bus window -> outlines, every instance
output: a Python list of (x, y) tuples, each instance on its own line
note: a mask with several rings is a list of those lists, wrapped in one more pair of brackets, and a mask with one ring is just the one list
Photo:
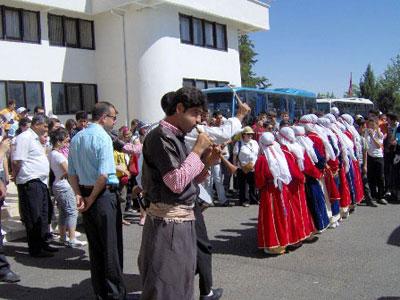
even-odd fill
[[(317, 107), (316, 99), (314, 98), (304, 98), (305, 108), (304, 114), (314, 113), (316, 109), (317, 110), (321, 110)], [(329, 103), (323, 103), (326, 104), (325, 107), (324, 112), (329, 112)]]
[(304, 113), (304, 103), (303, 98), (299, 97), (292, 97), (288, 99), (289, 109), (289, 115), (291, 120), (301, 117)]
[(224, 92), (222, 93), (206, 93), (207, 98), (208, 102), (208, 106), (210, 114), (211, 114), (216, 111), (221, 111), (223, 115), (223, 116), (228, 117), (226, 118), (232, 117), (233, 112), (232, 111), (232, 107), (233, 93), (231, 92)]
[(283, 111), (287, 111), (286, 100), (284, 95), (274, 94), (268, 94), (267, 111), (275, 111), (279, 116)]

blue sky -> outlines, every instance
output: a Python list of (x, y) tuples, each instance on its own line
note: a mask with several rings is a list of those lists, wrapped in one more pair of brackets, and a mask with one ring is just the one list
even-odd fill
[(333, 91), (336, 97), (342, 97), (344, 92), (348, 89), (350, 73), (353, 72), (353, 83), (358, 83), (369, 62), (371, 64), (376, 76), (381, 75), (392, 58), (400, 53), (400, 0), (272, 0), (270, 10), (270, 30), (249, 34), (255, 45), (258, 61), (255, 66), (254, 71), (259, 75), (263, 75), (269, 78), (274, 87), (290, 87), (310, 90), (316, 93), (321, 92)]

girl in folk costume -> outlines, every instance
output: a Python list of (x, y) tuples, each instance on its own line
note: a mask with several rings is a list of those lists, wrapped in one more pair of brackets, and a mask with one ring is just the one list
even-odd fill
[(330, 126), (331, 122), (328, 118), (318, 118), (317, 123), (324, 132), (330, 143), (335, 153), (335, 157), (329, 160), (325, 169), (325, 175), (324, 177), (326, 186), (328, 191), (329, 199), (331, 207), (331, 211), (328, 210), (328, 214), (331, 213), (330, 217), (331, 223), (330, 227), (335, 228), (339, 225), (340, 215), (340, 198), (341, 198), (339, 190), (339, 164), (340, 164), (339, 160), (340, 152), (338, 140), (335, 134), (330, 130)]
[[(277, 134), (277, 138), (280, 144), (288, 165), (292, 180), (288, 185), (290, 199), (289, 203), (294, 212), (295, 220), (295, 231), (297, 232), (299, 241), (310, 237), (316, 230), (312, 218), (311, 214), (307, 206), (307, 203), (305, 189), (305, 177), (304, 173), (306, 164), (310, 170), (310, 165), (315, 167), (312, 163), (310, 159), (306, 157), (304, 148), (300, 145), (297, 142), (294, 131), (289, 127), (282, 127)], [(320, 173), (317, 169), (315, 173)]]
[(313, 218), (316, 229), (321, 232), (326, 229), (329, 224), (329, 219), (325, 203), (325, 197), (322, 188), (321, 181), (323, 174), (322, 170), (317, 165), (322, 161), (320, 155), (316, 153), (312, 140), (306, 136), (305, 129), (300, 126), (294, 126), (293, 129), (295, 133), (296, 139), (301, 146), (305, 149), (305, 155), (304, 172), (306, 176), (306, 181), (305, 186), (308, 205)]
[[(317, 228), (322, 232), (326, 227), (330, 225), (330, 217), (332, 216), (331, 209), (330, 199), (329, 195), (328, 190), (325, 183), (326, 170), (327, 166), (327, 161), (335, 158), (335, 154), (331, 145), (322, 128), (316, 125), (318, 118), (316, 115), (310, 114), (304, 116), (300, 118), (299, 124), (304, 126), (306, 132), (308, 137), (313, 143), (313, 147), (318, 159), (316, 166), (322, 171), (325, 176), (319, 182), (322, 188), (325, 203), (325, 209), (328, 216), (328, 223), (324, 225), (322, 229)], [(333, 180), (328, 181), (332, 182)]]
[(352, 163), (354, 179), (354, 185), (355, 195), (354, 199), (355, 203), (353, 201), (353, 208), (356, 203), (359, 204), (364, 198), (364, 191), (362, 181), (362, 176), (361, 171), (357, 157), (362, 155), (361, 137), (357, 131), (353, 126), (354, 120), (349, 114), (343, 114), (339, 119), (343, 124), (346, 128), (345, 135), (349, 137), (353, 141), (354, 145), (355, 158), (352, 159)]
[(340, 152), (339, 161), (339, 181), (340, 185), (339, 188), (341, 196), (340, 201), (340, 205), (341, 215), (343, 218), (347, 218), (349, 213), (349, 207), (351, 203), (352, 199), (352, 195), (354, 195), (354, 191), (352, 183), (350, 172), (352, 168), (351, 160), (355, 157), (353, 152), (354, 145), (350, 139), (343, 133), (341, 128), (342, 124), (336, 121), (336, 117), (332, 114), (326, 114), (324, 117), (329, 119), (331, 121), (330, 128), (335, 134), (338, 139), (338, 144)]
[(274, 134), (267, 132), (261, 135), (259, 142), (262, 151), (255, 165), (255, 183), (260, 192), (260, 199), (258, 223), (258, 247), (264, 250), (268, 254), (283, 254), (286, 248), (290, 243), (290, 238), (294, 233), (289, 232), (293, 226), (293, 217), (292, 210), (289, 210), (289, 196), (288, 185), (292, 180), (285, 157), (279, 145), (274, 140)]

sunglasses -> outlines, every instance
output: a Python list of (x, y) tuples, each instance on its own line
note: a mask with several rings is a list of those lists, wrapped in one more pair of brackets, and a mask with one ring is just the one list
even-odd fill
[(109, 115), (107, 114), (106, 116), (113, 119), (113, 121), (116, 121), (117, 117), (115, 114), (115, 116)]

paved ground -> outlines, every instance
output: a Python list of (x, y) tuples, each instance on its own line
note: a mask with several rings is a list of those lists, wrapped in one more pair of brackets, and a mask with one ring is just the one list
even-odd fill
[[(335, 230), (330, 230), (320, 235), (317, 244), (305, 245), (296, 251), (280, 257), (269, 258), (256, 248), (256, 230), (258, 207), (209, 208), (206, 212), (206, 218), (215, 253), (213, 262), (214, 266), (215, 286), (223, 287), (225, 291), (223, 299), (348, 299), (400, 299), (399, 277), (400, 273), (400, 205), (393, 204), (376, 208), (361, 207)], [(0, 299), (92, 299), (87, 249), (61, 249), (56, 257), (48, 259), (32, 259), (27, 254), (26, 243), (19, 241), (8, 243), (6, 248), (13, 268), (23, 279), (18, 285), (0, 284)], [(139, 277), (136, 261), (140, 244), (141, 227), (134, 224), (124, 228), (125, 240), (125, 277), (129, 292), (133, 294), (140, 291)]]

